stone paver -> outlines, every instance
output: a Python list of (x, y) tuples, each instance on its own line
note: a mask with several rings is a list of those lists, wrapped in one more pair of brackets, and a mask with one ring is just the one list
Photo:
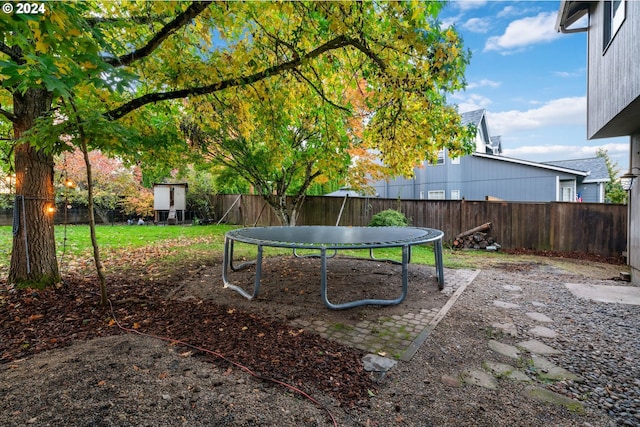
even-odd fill
[(537, 326), (529, 330), (529, 333), (541, 337), (551, 338), (555, 338), (558, 334), (553, 330), (549, 328), (541, 326)]
[(527, 312), (526, 315), (534, 320), (541, 322), (547, 323), (551, 323), (554, 321), (543, 313), (533, 312)]
[(494, 376), (482, 370), (477, 370), (473, 369), (464, 372), (463, 377), (463, 382), (466, 384), (470, 384), (493, 390), (497, 389), (498, 384)]
[(558, 381), (568, 379), (576, 381), (581, 381), (580, 377), (563, 368), (556, 365), (544, 357), (533, 354), (532, 359), (533, 365), (537, 372), (537, 376), (544, 380), (553, 380)]
[(502, 363), (491, 361), (485, 361), (484, 365), (487, 370), (495, 376), (499, 378), (507, 378), (511, 380), (522, 382), (532, 382), (532, 379), (528, 377), (525, 373), (510, 365)]
[(516, 325), (508, 322), (509, 323), (493, 323), (492, 326), (495, 329), (502, 331), (502, 332), (511, 336), (516, 337), (518, 336), (517, 329)]
[(531, 386), (524, 391), (527, 396), (542, 402), (547, 403), (556, 404), (564, 407), (573, 412), (580, 413), (584, 412), (584, 407), (582, 403), (578, 401), (543, 388), (535, 387)]
[(519, 358), (520, 354), (520, 350), (513, 346), (506, 344), (500, 342), (495, 340), (490, 340), (488, 343), (489, 348), (495, 352), (511, 358), (515, 359)]
[(520, 305), (513, 303), (503, 301), (495, 300), (494, 302), (493, 300), (493, 305), (500, 308), (513, 309), (518, 308), (521, 306)]
[(561, 352), (541, 342), (536, 340), (527, 340), (529, 341), (524, 341), (517, 344), (517, 347), (521, 348), (535, 354), (543, 355), (558, 354)]

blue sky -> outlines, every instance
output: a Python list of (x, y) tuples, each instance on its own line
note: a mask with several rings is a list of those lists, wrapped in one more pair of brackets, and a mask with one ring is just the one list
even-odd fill
[(518, 1), (455, 0), (448, 3), (441, 12), (440, 19), (445, 26), (454, 25), (463, 38), (465, 45), (473, 53), (466, 72), (467, 90), (449, 96), (449, 101), (458, 105), (460, 112), (486, 108), (489, 128), (492, 136), (502, 135), (503, 155), (537, 162), (594, 157), (597, 147), (605, 148), (622, 171), (627, 170), (629, 145), (628, 137), (586, 140), (586, 83), (587, 33), (562, 34), (555, 31), (555, 22), (561, 1)]

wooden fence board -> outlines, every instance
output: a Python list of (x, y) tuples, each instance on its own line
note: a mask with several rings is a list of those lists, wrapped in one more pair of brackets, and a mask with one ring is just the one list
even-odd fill
[[(387, 209), (399, 209), (410, 219), (411, 225), (441, 229), (445, 234), (445, 242), (451, 243), (456, 234), (488, 222), (492, 223), (491, 236), (506, 249), (523, 248), (564, 252), (585, 252), (608, 257), (618, 257), (626, 250), (627, 216), (627, 206), (607, 204), (554, 202), (548, 203), (534, 203), (491, 201), (440, 200), (407, 200), (349, 197), (344, 205), (339, 225), (350, 226), (366, 226), (374, 214)], [(244, 195), (238, 200), (239, 195), (220, 195), (215, 198), (215, 221), (220, 220), (226, 214), (223, 222), (245, 226), (279, 225), (277, 217), (260, 196)], [(335, 225), (345, 198), (314, 196), (306, 199), (298, 221), (298, 225)], [(0, 210), (0, 224), (8, 225), (12, 224), (12, 210)], [(78, 210), (67, 223), (83, 223), (83, 214)]]
[[(366, 226), (374, 214), (387, 209), (399, 209), (410, 219), (411, 225), (441, 229), (445, 234), (445, 242), (450, 243), (456, 234), (488, 222), (492, 223), (491, 236), (506, 249), (522, 248), (566, 252), (586, 252), (608, 257), (619, 257), (626, 249), (626, 233), (627, 207), (623, 205), (560, 202), (538, 203), (491, 201), (439, 200), (408, 200), (350, 197), (344, 202), (344, 198), (315, 196), (306, 198), (297, 225), (335, 225), (343, 203), (344, 207), (339, 225), (350, 226)], [(260, 197), (247, 195), (230, 212), (225, 222), (248, 226), (252, 226), (259, 216), (258, 225), (279, 225), (277, 218)], [(238, 196), (232, 195), (219, 196), (217, 211), (218, 218), (228, 209)]]

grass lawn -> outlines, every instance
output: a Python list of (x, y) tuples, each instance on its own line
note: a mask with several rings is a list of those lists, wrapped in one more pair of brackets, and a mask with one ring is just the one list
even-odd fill
[[(132, 261), (133, 254), (146, 253), (155, 267), (167, 267), (180, 262), (197, 262), (208, 259), (222, 259), (224, 235), (227, 231), (238, 227), (226, 225), (194, 226), (188, 225), (165, 226), (111, 225), (98, 225), (95, 230), (102, 257), (106, 260), (120, 259), (118, 267), (137, 266)], [(92, 251), (89, 225), (73, 225), (69, 226), (57, 226), (55, 230), (57, 255), (61, 263), (82, 260), (86, 262), (92, 259)], [(457, 268), (473, 268), (489, 254), (484, 252), (479, 256), (472, 252), (451, 251), (445, 248), (444, 253), (444, 262), (446, 267)], [(1, 226), (0, 231), (0, 266), (9, 266), (12, 241), (11, 226)], [(412, 263), (434, 265), (434, 260), (432, 245), (414, 246), (412, 256)], [(401, 260), (401, 249), (397, 248), (375, 249), (375, 258)], [(235, 243), (235, 256), (251, 258), (255, 255), (255, 246)], [(278, 248), (265, 248), (265, 256), (291, 254), (291, 250)], [(368, 250), (339, 251), (341, 255), (364, 257), (369, 257)], [(504, 256), (499, 254), (490, 254), (497, 257)]]

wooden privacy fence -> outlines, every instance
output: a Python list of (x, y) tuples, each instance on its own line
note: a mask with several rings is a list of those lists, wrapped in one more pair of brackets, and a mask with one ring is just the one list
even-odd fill
[[(338, 197), (310, 196), (305, 201), (298, 220), (298, 225), (335, 225), (342, 208), (339, 225), (362, 226), (368, 224), (374, 214), (387, 209), (396, 209), (405, 214), (413, 226), (436, 228), (445, 232), (445, 241), (450, 243), (458, 233), (488, 222), (492, 224), (490, 235), (506, 249), (522, 248), (566, 252), (585, 252), (607, 257), (619, 257), (626, 250), (627, 234), (627, 206), (610, 204), (551, 202), (547, 203), (447, 200), (405, 200), (351, 197), (346, 199)], [(227, 212), (224, 222), (248, 226), (280, 225), (272, 211), (259, 196), (243, 195), (240, 202), (230, 209), (231, 205), (238, 199), (238, 195), (219, 195), (216, 201), (216, 215), (218, 219)]]

